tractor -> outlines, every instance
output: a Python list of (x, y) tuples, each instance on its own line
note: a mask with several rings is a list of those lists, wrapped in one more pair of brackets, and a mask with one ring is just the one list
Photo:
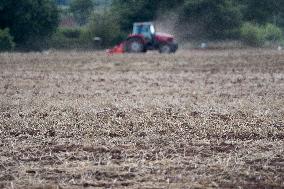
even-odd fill
[(148, 51), (149, 50), (157, 50), (161, 53), (167, 53), (167, 54), (176, 52), (178, 48), (178, 44), (175, 41), (173, 36), (168, 34), (160, 33), (156, 32), (154, 24), (151, 22), (143, 22), (139, 23), (134, 23), (133, 26), (133, 30), (132, 34), (130, 34), (124, 42), (118, 45), (109, 51), (111, 53), (125, 53), (123, 52), (132, 53), (144, 53)]

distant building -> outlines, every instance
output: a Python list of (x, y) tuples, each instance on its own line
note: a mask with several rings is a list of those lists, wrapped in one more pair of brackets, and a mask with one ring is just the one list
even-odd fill
[[(112, 1), (113, 0), (93, 0), (93, 1), (95, 5), (96, 6), (103, 7), (107, 7), (111, 5)], [(68, 6), (72, 0), (55, 0), (56, 4), (60, 6)]]
[(107, 7), (111, 5), (112, 1), (113, 0), (95, 0), (93, 1), (95, 5), (95, 6), (102, 7)]
[(75, 20), (74, 17), (70, 16), (65, 16), (67, 17), (63, 17), (60, 21), (59, 25), (60, 27), (64, 27), (67, 28), (65, 27), (72, 28), (77, 27), (78, 25)]
[(68, 6), (70, 2), (70, 0), (55, 0), (56, 4), (60, 6)]

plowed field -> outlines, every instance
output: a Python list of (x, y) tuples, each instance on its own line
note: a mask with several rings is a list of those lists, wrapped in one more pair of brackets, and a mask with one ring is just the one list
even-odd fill
[(179, 51), (176, 55), (161, 55), (153, 53), (142, 55), (121, 55), (109, 56), (102, 52), (2, 53), (0, 59), (0, 188), (38, 189), (77, 188), (284, 188), (284, 52), (265, 50), (238, 50), (202, 51)]

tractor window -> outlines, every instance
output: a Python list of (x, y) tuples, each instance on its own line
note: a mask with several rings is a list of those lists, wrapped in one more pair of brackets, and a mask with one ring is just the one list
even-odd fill
[(151, 39), (152, 37), (153, 28), (149, 25), (136, 25), (133, 30), (133, 34), (140, 34), (144, 36), (146, 38)]
[(142, 27), (142, 29), (141, 34), (146, 35), (147, 35), (151, 32), (150, 31), (148, 26), (146, 26)]
[(148, 40), (150, 40), (152, 37), (151, 31), (149, 26), (144, 26), (142, 31), (142, 35)]
[(141, 33), (141, 26), (134, 26), (133, 30), (133, 34), (137, 34)]

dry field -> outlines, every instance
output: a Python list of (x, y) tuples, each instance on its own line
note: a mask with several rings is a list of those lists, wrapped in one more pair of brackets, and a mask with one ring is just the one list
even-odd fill
[(264, 50), (257, 50), (195, 51), (181, 51), (175, 55), (162, 55), (151, 53), (144, 55), (126, 55), (108, 56), (101, 52), (80, 52), (20, 53), (5, 53), (0, 56), (0, 188), (41, 189), (64, 188), (68, 189), (83, 188), (268, 188), (284, 188), (284, 52)]

